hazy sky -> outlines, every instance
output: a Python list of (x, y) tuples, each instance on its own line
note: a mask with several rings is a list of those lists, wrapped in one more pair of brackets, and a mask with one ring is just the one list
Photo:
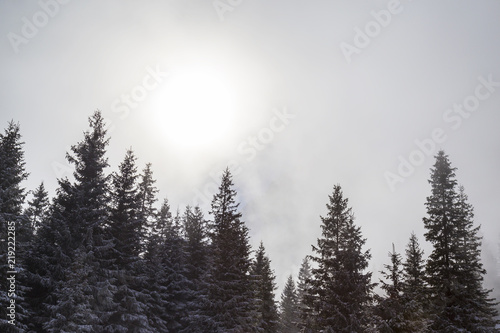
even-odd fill
[(110, 125), (110, 171), (115, 170), (130, 146), (137, 153), (139, 168), (151, 161), (161, 198), (168, 197), (174, 210), (199, 201), (206, 212), (223, 168), (230, 165), (254, 248), (262, 239), (282, 287), (289, 273), (296, 275), (301, 261), (320, 234), (320, 215), (326, 215), (325, 205), (335, 183), (342, 186), (373, 255), (370, 268), (374, 272), (381, 270), (393, 243), (403, 253), (411, 232), (415, 230), (428, 256), (430, 250), (423, 237), (424, 202), (430, 193), (429, 174), (437, 149), (445, 149), (475, 209), (476, 223), (483, 225), (484, 253), (498, 253), (499, 232), (500, 166), (500, 1), (413, 1), (181, 0), (159, 1), (0, 1), (0, 89), (0, 122), (4, 129), (10, 119), (20, 122), (25, 145), (25, 157), (30, 176), (25, 186), (33, 190), (42, 180), (53, 195), (59, 178), (71, 175), (64, 157), (70, 146), (81, 140), (90, 114), (99, 108)]

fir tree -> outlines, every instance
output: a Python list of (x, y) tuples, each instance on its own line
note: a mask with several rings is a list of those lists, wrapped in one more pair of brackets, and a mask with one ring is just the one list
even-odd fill
[(385, 291), (386, 297), (377, 297), (378, 301), (375, 312), (379, 319), (378, 328), (379, 332), (406, 332), (410, 333), (417, 332), (424, 332), (426, 328), (426, 323), (422, 313), (421, 303), (416, 302), (416, 294), (405, 294), (405, 275), (402, 268), (402, 262), (401, 255), (396, 252), (393, 244), (393, 250), (389, 254), (392, 263), (384, 265), (385, 270), (381, 272), (384, 280), (380, 280), (381, 284), (381, 288)]
[(432, 324), (430, 329), (434, 331), (456, 331), (467, 330), (473, 332), (494, 331), (495, 322), (493, 318), (496, 313), (492, 300), (488, 298), (489, 291), (483, 289), (482, 282), (485, 272), (480, 261), (480, 249), (481, 241), (477, 233), (480, 228), (473, 226), (473, 220), (472, 207), (468, 204), (464, 193), (457, 190), (457, 182), (455, 178), (455, 168), (452, 168), (447, 155), (441, 150), (436, 157), (436, 161), (432, 170), (430, 182), (432, 189), (432, 194), (426, 199), (427, 215), (423, 220), (427, 231), (424, 237), (432, 244), (434, 248), (428, 260), (426, 268), (433, 313)]
[(148, 323), (147, 314), (146, 296), (142, 291), (145, 284), (142, 266), (140, 260), (142, 223), (139, 214), (141, 206), (136, 182), (138, 177), (135, 165), (135, 157), (132, 151), (128, 150), (123, 162), (120, 164), (118, 173), (113, 174), (111, 195), (112, 199), (111, 215), (109, 221), (109, 230), (110, 238), (113, 243), (111, 259), (116, 290), (113, 296), (116, 306), (105, 327), (106, 331), (122, 332), (151, 330)]
[[(25, 323), (30, 311), (24, 306), (23, 297), (26, 291), (22, 289), (22, 285), (17, 284), (15, 291), (10, 288), (10, 283), (7, 276), (19, 279), (17, 273), (6, 273), (10, 272), (20, 272), (24, 275), (25, 266), (22, 261), (24, 246), (30, 237), (30, 231), (22, 214), (22, 205), (25, 199), (25, 190), (21, 184), (28, 176), (25, 170), (24, 154), (19, 125), (11, 121), (4, 133), (0, 135), (0, 263), (0, 331), (16, 331), (26, 329)], [(15, 317), (9, 317), (10, 311), (6, 308), (12, 305), (12, 299), (15, 303)]]
[(30, 222), (32, 230), (36, 233), (40, 226), (49, 216), (49, 208), (50, 204), (47, 191), (45, 189), (43, 181), (36, 189), (33, 193), (33, 199), (28, 201), (28, 207), (24, 213)]
[(348, 205), (348, 200), (344, 199), (340, 186), (336, 185), (327, 205), (328, 213), (326, 217), (322, 217), (322, 238), (318, 239), (317, 246), (313, 246), (313, 251), (317, 254), (311, 258), (317, 263), (317, 268), (312, 269), (313, 277), (310, 304), (315, 313), (314, 324), (317, 331), (331, 329), (336, 332), (365, 332), (371, 324), (368, 320), (368, 311), (372, 301), (372, 294), (373, 284), (370, 284), (371, 272), (365, 273), (370, 257), (369, 251), (361, 251), (366, 239), (362, 238), (360, 228), (354, 225), (354, 219), (351, 209)]
[[(63, 267), (63, 274), (57, 282), (54, 294), (56, 296), (55, 303), (48, 306), (53, 316), (64, 312), (63, 308), (67, 302), (79, 303), (82, 299), (90, 304), (79, 304), (83, 308), (93, 313), (84, 314), (86, 318), (95, 318), (92, 322), (79, 323), (82, 330), (86, 330), (89, 324), (95, 332), (103, 329), (103, 323), (107, 322), (114, 306), (113, 301), (114, 289), (110, 270), (109, 253), (113, 245), (107, 236), (106, 226), (108, 222), (109, 208), (109, 177), (105, 173), (105, 169), (108, 165), (105, 155), (108, 142), (104, 120), (100, 112), (96, 111), (89, 119), (90, 131), (85, 132), (83, 140), (71, 148), (72, 153), (67, 154), (68, 162), (75, 165), (73, 184), (67, 179), (60, 179), (58, 193), (51, 217), (51, 224), (61, 230), (54, 230), (58, 239), (49, 252), (54, 252), (59, 251), (63, 257), (75, 262), (78, 257), (79, 263), (74, 267), (79, 270), (66, 275), (70, 270), (69, 266)], [(81, 276), (87, 276), (88, 288), (81, 290), (86, 293), (85, 297), (77, 300), (75, 295), (65, 286), (77, 284)], [(54, 322), (50, 329), (54, 331), (70, 331), (74, 329), (70, 322)]]
[(209, 287), (210, 315), (213, 319), (219, 331), (235, 333), (246, 333), (258, 331), (258, 325), (255, 305), (252, 293), (252, 287), (249, 272), (251, 263), (248, 230), (241, 218), (241, 214), (238, 210), (238, 205), (235, 201), (236, 191), (234, 190), (230, 172), (227, 168), (222, 177), (222, 181), (218, 191), (214, 196), (211, 207), (212, 222), (210, 226), (211, 248), (211, 266), (209, 280)]
[(294, 281), (291, 275), (288, 278), (282, 293), (281, 298), (279, 316), (280, 320), (279, 331), (281, 333), (299, 333), (300, 331), (298, 325), (299, 315), (298, 302), (298, 298), (296, 289)]
[(185, 210), (183, 217), (183, 229), (186, 242), (185, 246), (186, 256), (186, 276), (189, 281), (191, 290), (190, 298), (187, 307), (187, 312), (189, 313), (188, 326), (185, 331), (191, 333), (204, 333), (206, 327), (214, 326), (211, 322), (210, 317), (206, 314), (209, 309), (207, 280), (209, 268), (208, 232), (202, 211), (198, 206), (191, 208), (189, 205)]
[(309, 257), (306, 256), (303, 260), (299, 271), (298, 278), (297, 290), (298, 306), (298, 325), (301, 332), (308, 333), (312, 332), (313, 326), (314, 315), (312, 307), (308, 304), (312, 303), (311, 286), (312, 288), (312, 275)]
[(256, 254), (256, 258), (251, 267), (250, 274), (254, 279), (255, 296), (258, 301), (258, 306), (257, 311), (261, 322), (260, 326), (263, 333), (276, 333), (278, 328), (278, 316), (274, 292), (276, 288), (275, 281), (275, 276), (270, 266), (270, 260), (266, 255), (263, 243), (261, 242)]

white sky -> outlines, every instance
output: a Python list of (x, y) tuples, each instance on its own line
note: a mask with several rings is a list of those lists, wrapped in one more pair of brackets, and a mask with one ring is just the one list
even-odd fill
[[(0, 11), (0, 122), (4, 129), (11, 118), (20, 122), (25, 145), (27, 168), (30, 174), (26, 189), (33, 189), (43, 180), (53, 195), (58, 177), (68, 175), (53, 167), (65, 163), (65, 152), (82, 138), (90, 114), (98, 108), (113, 126), (108, 156), (114, 171), (130, 146), (137, 153), (140, 170), (146, 162), (152, 162), (161, 197), (167, 196), (174, 207), (191, 204), (199, 192), (212, 195), (216, 177), (228, 164), (237, 163), (234, 179), (255, 248), (263, 239), (281, 287), (290, 273), (297, 274), (300, 263), (320, 234), (320, 215), (326, 215), (325, 205), (335, 183), (341, 184), (372, 251), (371, 271), (378, 272), (387, 261), (392, 241), (402, 253), (412, 230), (416, 232), (428, 255), (430, 246), (424, 244), (422, 218), (425, 214), (424, 199), (431, 193), (427, 181), (434, 158), (425, 156), (422, 163), (392, 191), (384, 176), (386, 172), (398, 173), (399, 157), (418, 156), (415, 140), (429, 139), (434, 128), (441, 128), (446, 139), (435, 146), (446, 150), (476, 212), (476, 223), (483, 225), (485, 253), (498, 253), (499, 232), (500, 166), (500, 85), (482, 88), (478, 77), (500, 83), (500, 3), (496, 1), (348, 1), (242, 0), (220, 16), (211, 1), (191, 0), (150, 1), (69, 1), (65, 4), (46, 1), (0, 1)], [(214, 102), (219, 108), (197, 115), (201, 137), (186, 145), (186, 123), (177, 112), (187, 105), (201, 106)], [(123, 108), (122, 96), (140, 88), (145, 79), (151, 88), (133, 108)], [(475, 111), (464, 117), (446, 112), (456, 104), (480, 102)], [(359, 49), (347, 59), (341, 49), (348, 44)], [(294, 115), (284, 122), (274, 119), (277, 112)], [(169, 73), (168, 77), (151, 80), (151, 71)], [(358, 32), (367, 29), (371, 37), (363, 41)], [(223, 129), (217, 116), (220, 111), (227, 123)], [(252, 147), (252, 137), (260, 137), (257, 149)], [(171, 95), (178, 98), (175, 105), (165, 101)], [(192, 77), (199, 83), (188, 86)], [(483, 101), (473, 97), (478, 91)]]

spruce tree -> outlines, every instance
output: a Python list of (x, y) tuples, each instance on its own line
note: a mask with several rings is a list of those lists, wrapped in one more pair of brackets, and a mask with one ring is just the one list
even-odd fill
[(283, 333), (299, 333), (300, 331), (298, 324), (299, 319), (298, 298), (296, 289), (294, 281), (291, 274), (288, 278), (281, 295), (280, 309), (279, 314), (280, 321), (279, 328), (278, 332)]
[(384, 265), (385, 270), (381, 272), (384, 280), (380, 280), (381, 286), (385, 293), (385, 297), (376, 296), (378, 303), (375, 309), (375, 313), (378, 318), (378, 330), (381, 332), (405, 332), (409, 333), (424, 332), (426, 328), (426, 322), (423, 316), (421, 304), (418, 300), (418, 295), (411, 293), (406, 293), (406, 284), (404, 271), (402, 267), (402, 259), (400, 254), (396, 252), (393, 244), (393, 250), (388, 254), (392, 263)]
[[(74, 181), (70, 182), (67, 178), (59, 180), (59, 187), (53, 211), (51, 217), (53, 226), (61, 230), (50, 229), (59, 233), (53, 250), (62, 252), (63, 259), (68, 258), (74, 265), (65, 265), (52, 296), (56, 297), (54, 304), (49, 305), (53, 318), (65, 312), (63, 309), (66, 303), (81, 303), (82, 299), (90, 304), (80, 304), (81, 309), (92, 312), (71, 318), (77, 321), (72, 322), (68, 318), (50, 322), (46, 324), (46, 329), (50, 331), (71, 331), (75, 327), (79, 327), (82, 331), (87, 330), (89, 326), (95, 331), (103, 330), (103, 325), (108, 321), (114, 307), (113, 296), (115, 291), (112, 281), (111, 264), (109, 260), (109, 253), (113, 245), (107, 236), (107, 228), (109, 213), (109, 176), (105, 174), (105, 168), (109, 166), (105, 155), (108, 142), (104, 120), (100, 112), (96, 111), (89, 119), (90, 131), (86, 131), (82, 141), (71, 147), (71, 153), (67, 153), (67, 160), (75, 166)], [(77, 299), (66, 286), (78, 284), (83, 276), (87, 277), (88, 288), (84, 289), (85, 297)], [(74, 267), (77, 271), (70, 272), (70, 267)], [(82, 318), (92, 319), (91, 323)]]
[[(24, 274), (25, 266), (23, 260), (25, 253), (22, 253), (30, 232), (22, 213), (22, 207), (26, 194), (21, 184), (28, 176), (25, 170), (24, 154), (19, 125), (11, 121), (3, 134), (0, 134), (0, 260), (0, 331), (10, 332), (26, 329), (25, 321), (30, 314), (23, 301), (23, 297), (26, 291), (22, 289), (18, 273)], [(15, 306), (14, 315), (6, 308)], [(11, 281), (16, 281), (15, 288), (11, 290)]]
[(308, 255), (303, 260), (299, 271), (297, 287), (298, 309), (299, 316), (298, 317), (298, 325), (301, 332), (307, 333), (311, 333), (313, 329), (313, 325), (314, 315), (312, 307), (311, 305), (313, 300), (311, 295), (312, 279), (312, 275), (311, 268)]
[(106, 323), (105, 330), (117, 332), (150, 330), (147, 315), (146, 295), (142, 292), (145, 283), (142, 283), (143, 271), (139, 255), (141, 251), (141, 242), (142, 222), (139, 216), (140, 208), (140, 203), (137, 185), (137, 172), (135, 164), (136, 159), (132, 151), (128, 150), (124, 159), (119, 168), (119, 172), (112, 175), (112, 188), (111, 195), (112, 199), (109, 222), (109, 237), (113, 244), (110, 260), (113, 270), (113, 279), (116, 290), (113, 296), (115, 306), (109, 319)]
[(188, 316), (188, 326), (185, 331), (187, 333), (204, 333), (206, 327), (214, 326), (206, 312), (209, 310), (208, 293), (208, 286), (207, 282), (209, 267), (208, 233), (206, 223), (201, 209), (197, 206), (193, 208), (187, 205), (183, 217), (183, 225), (184, 235), (186, 242), (185, 246), (186, 256), (186, 276), (189, 281), (191, 292), (187, 307)]
[(238, 210), (238, 205), (235, 200), (236, 192), (233, 188), (232, 176), (227, 168), (223, 174), (221, 184), (218, 191), (214, 196), (211, 207), (212, 220), (210, 226), (211, 250), (211, 265), (209, 279), (209, 293), (210, 309), (209, 314), (214, 321), (218, 331), (237, 333), (243, 332), (247, 333), (258, 331), (256, 308), (254, 301), (251, 281), (249, 273), (251, 263), (248, 230), (241, 218), (241, 214)]
[(278, 328), (278, 316), (274, 291), (276, 289), (275, 280), (275, 276), (270, 266), (270, 261), (265, 252), (264, 244), (261, 242), (256, 254), (256, 257), (250, 269), (250, 274), (254, 280), (255, 295), (258, 302), (257, 312), (261, 322), (259, 326), (261, 327), (263, 333), (276, 333)]
[(423, 332), (427, 329), (428, 323), (428, 314), (426, 310), (428, 310), (427, 289), (425, 282), (425, 262), (423, 258), (424, 252), (420, 247), (417, 236), (412, 232), (405, 251), (406, 255), (406, 259), (403, 263), (403, 282), (402, 284), (403, 298), (405, 302), (405, 308), (411, 316), (413, 323), (413, 332)]
[(495, 322), (493, 318), (496, 313), (493, 301), (488, 297), (489, 291), (482, 288), (482, 282), (485, 272), (480, 261), (480, 254), (481, 238), (477, 235), (479, 227), (473, 227), (473, 220), (472, 207), (468, 204), (465, 194), (457, 188), (457, 182), (455, 178), (455, 168), (452, 168), (448, 156), (441, 150), (436, 157), (436, 161), (431, 171), (431, 178), (429, 182), (433, 191), (426, 201), (427, 215), (423, 220), (427, 231), (424, 236), (433, 246), (433, 250), (427, 262), (426, 268), (433, 314), (431, 327), (431, 331), (456, 331), (467, 330), (473, 332), (481, 332), (494, 331)]
[(313, 251), (317, 254), (311, 258), (317, 264), (317, 268), (312, 269), (313, 277), (310, 304), (315, 313), (314, 326), (317, 331), (330, 329), (336, 332), (365, 332), (370, 328), (369, 311), (372, 301), (372, 293), (373, 285), (370, 281), (371, 273), (366, 271), (370, 257), (370, 252), (361, 250), (366, 240), (362, 237), (360, 228), (354, 224), (354, 218), (351, 209), (348, 205), (348, 199), (344, 198), (340, 186), (336, 185), (327, 205), (328, 213), (326, 217), (322, 217), (322, 237), (318, 239), (317, 246), (313, 246)]

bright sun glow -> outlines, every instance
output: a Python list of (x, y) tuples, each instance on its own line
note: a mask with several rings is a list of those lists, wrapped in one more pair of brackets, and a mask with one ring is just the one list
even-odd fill
[(235, 109), (235, 95), (230, 83), (220, 72), (206, 68), (194, 67), (187, 69), (179, 69), (172, 71), (165, 84), (158, 93), (156, 102), (154, 106), (156, 110), (158, 124), (169, 142), (180, 148), (198, 148), (214, 145), (224, 139), (230, 132)]

